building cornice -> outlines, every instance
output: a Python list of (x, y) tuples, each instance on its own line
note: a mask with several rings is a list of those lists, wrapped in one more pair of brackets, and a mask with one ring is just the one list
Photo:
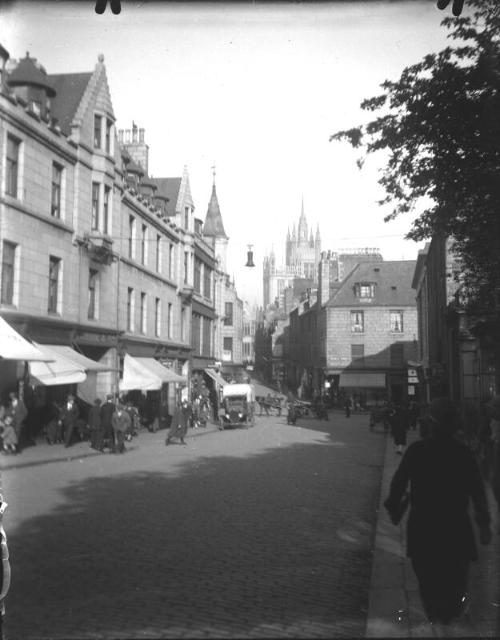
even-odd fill
[[(18, 128), (23, 133), (31, 139), (33, 139), (47, 147), (52, 151), (63, 157), (72, 164), (76, 164), (78, 160), (77, 153), (69, 147), (73, 146), (64, 135), (54, 131), (45, 123), (41, 125), (42, 121), (35, 120), (39, 126), (35, 126), (23, 108), (20, 108), (20, 115), (14, 114), (10, 110), (6, 110), (0, 102), (0, 115), (8, 125)], [(46, 130), (42, 132), (40, 127), (44, 126)]]
[(41, 214), (30, 208), (15, 198), (6, 195), (4, 196), (0, 196), (0, 204), (15, 209), (36, 219), (53, 226), (62, 231), (72, 234), (74, 230), (73, 226), (69, 225), (61, 220), (47, 215)]

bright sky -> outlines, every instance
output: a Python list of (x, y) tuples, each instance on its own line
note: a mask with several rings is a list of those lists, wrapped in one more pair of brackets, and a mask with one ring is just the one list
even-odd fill
[[(298, 220), (303, 195), (307, 221), (315, 227), (319, 222), (323, 250), (356, 247), (379, 247), (386, 260), (415, 259), (420, 245), (402, 239), (412, 219), (383, 223), (384, 212), (376, 203), (383, 193), (377, 182), (377, 171), (383, 161), (372, 158), (361, 171), (355, 166), (356, 153), (345, 143), (328, 142), (330, 134), (351, 127), (367, 119), (359, 107), (361, 100), (379, 94), (379, 85), (386, 79), (397, 79), (404, 67), (446, 46), (446, 30), (439, 25), (447, 13), (436, 9), (436, 0), (309, 3), (141, 3), (122, 0), (122, 14), (94, 14), (94, 0), (75, 2), (42, 2), (24, 0), (0, 5), (1, 40), (13, 59), (23, 57), (28, 50), (51, 74), (92, 71), (99, 53), (103, 53), (118, 128), (131, 128), (132, 120), (145, 129), (150, 151), (150, 174), (156, 177), (179, 176), (187, 164), (197, 215), (204, 220), (211, 192), (213, 166), (215, 162), (217, 191), (229, 244), (229, 273), (234, 274), (240, 298), (261, 302), (263, 257), (273, 245), (278, 258), (283, 256), (287, 227)], [(248, 243), (253, 244), (256, 269), (244, 268)]]

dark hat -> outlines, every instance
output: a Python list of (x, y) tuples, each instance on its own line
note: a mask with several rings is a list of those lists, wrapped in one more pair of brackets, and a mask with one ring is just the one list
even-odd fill
[(113, 399), (113, 395), (111, 394), (107, 394), (106, 397), (107, 400), (111, 400)]

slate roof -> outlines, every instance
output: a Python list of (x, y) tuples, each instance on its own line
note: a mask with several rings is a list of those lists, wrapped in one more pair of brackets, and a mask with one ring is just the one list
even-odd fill
[(219, 205), (217, 197), (215, 184), (214, 183), (212, 190), (211, 198), (209, 203), (206, 217), (203, 229), (203, 235), (213, 237), (221, 237), (228, 238), (225, 232)]
[[(344, 280), (337, 292), (333, 294), (327, 304), (328, 307), (361, 307), (388, 306), (392, 307), (401, 306), (416, 306), (415, 292), (412, 288), (412, 282), (416, 261), (378, 261), (359, 263)], [(356, 283), (375, 283), (374, 297), (370, 300), (357, 298), (353, 289)]]
[(62, 74), (51, 74), (48, 77), (56, 91), (56, 96), (51, 102), (51, 114), (58, 120), (58, 124), (62, 132), (66, 135), (70, 135), (71, 131), (71, 124), (87, 86), (92, 76), (91, 72), (84, 73)]
[(43, 66), (36, 62), (36, 59), (32, 58), (27, 54), (26, 57), (20, 60), (17, 65), (8, 76), (8, 84), (11, 86), (28, 85), (45, 88), (50, 98), (55, 96), (56, 91)]
[(158, 187), (157, 195), (164, 196), (169, 200), (166, 204), (166, 216), (175, 216), (177, 203), (182, 179), (181, 177), (176, 177), (174, 178), (151, 178), (151, 181), (155, 183)]

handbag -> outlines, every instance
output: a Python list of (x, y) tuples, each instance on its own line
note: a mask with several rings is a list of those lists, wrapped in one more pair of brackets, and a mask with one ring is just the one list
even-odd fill
[(391, 521), (394, 525), (398, 525), (401, 521), (409, 506), (410, 502), (410, 492), (406, 491), (402, 496), (400, 500), (396, 505), (387, 499), (384, 504), (389, 516)]

